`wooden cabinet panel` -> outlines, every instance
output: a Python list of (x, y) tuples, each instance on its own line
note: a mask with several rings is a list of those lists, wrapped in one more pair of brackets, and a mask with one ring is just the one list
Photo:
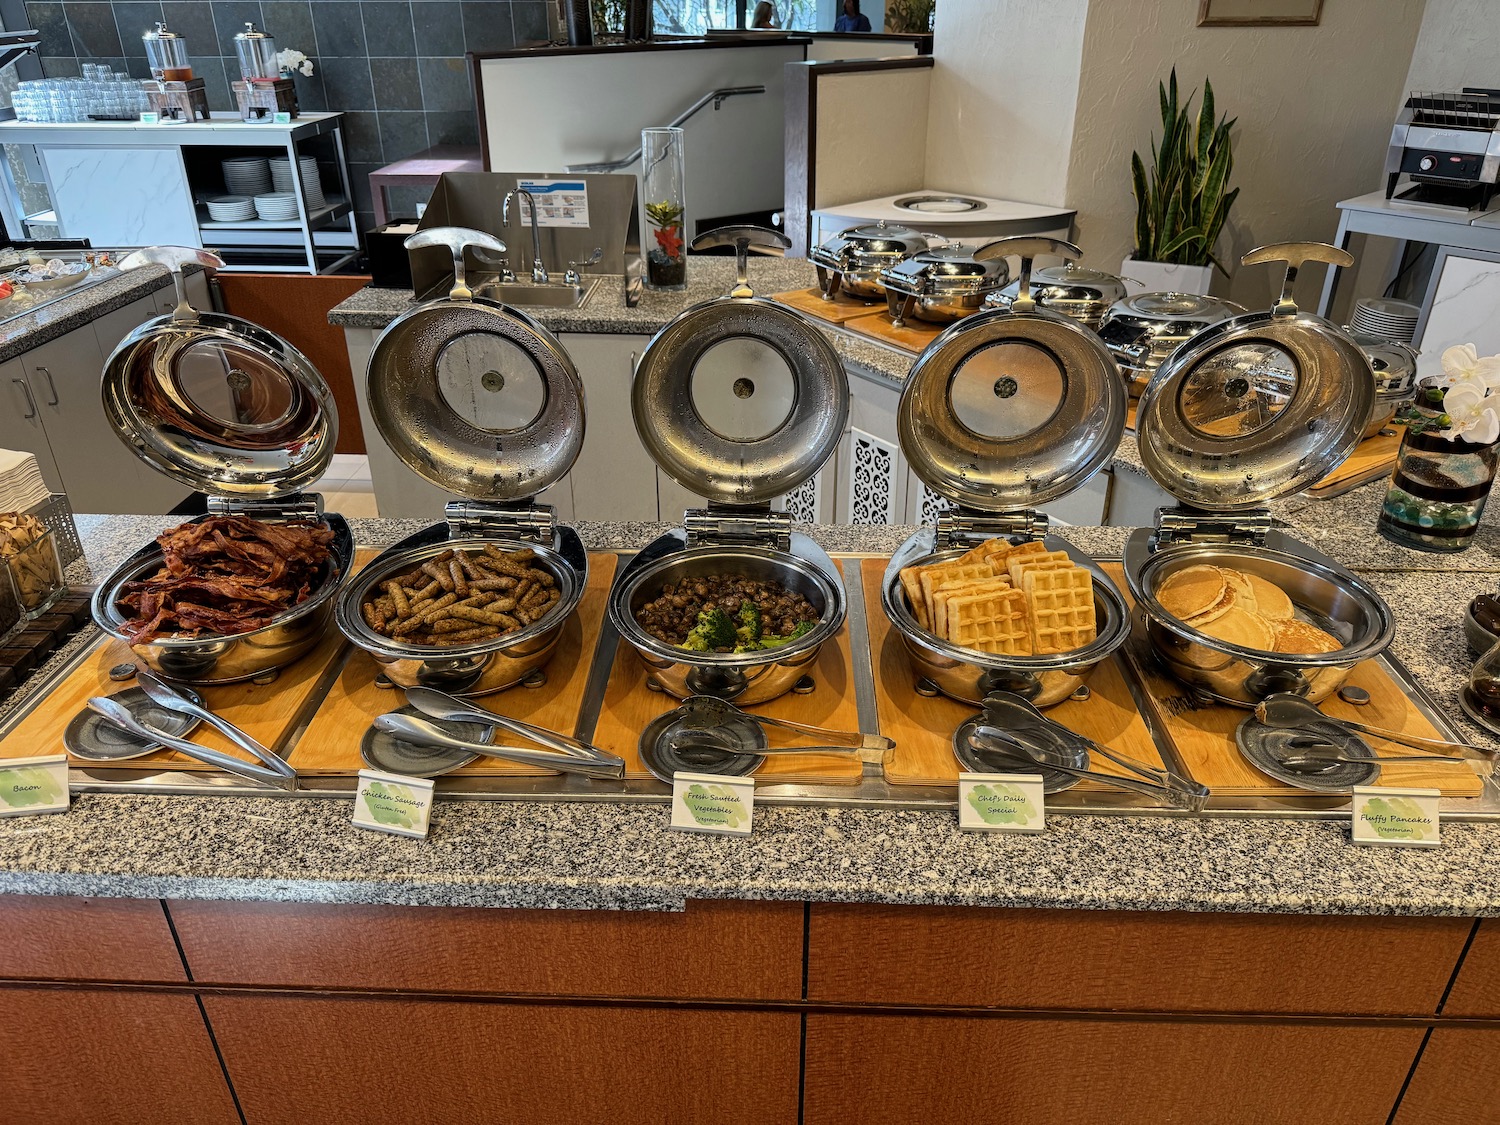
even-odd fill
[(140, 1125), (147, 1122), (231, 1125), (240, 1121), (196, 1003), (192, 995), (125, 991), (0, 988), (0, 1059), (5, 1059), (1, 1116), (8, 1125)]
[(1496, 1092), (1495, 1059), (1500, 1049), (1500, 1029), (1439, 1027), (1429, 1039), (1394, 1119), (1395, 1125), (1500, 1125), (1500, 1096)]
[(1464, 919), (985, 909), (812, 904), (807, 996), (816, 1001), (1037, 1008), (1411, 1015), (1434, 1015), (1472, 923)]
[(805, 1125), (970, 1121), (1070, 1125), (1080, 1122), (1154, 1125), (1169, 1122), (1260, 1125), (1339, 1122), (1343, 1125), (1384, 1125), (1422, 1039), (1422, 1028), (1362, 1028), (1349, 1026), (937, 1017), (812, 1014), (806, 1022)]
[(338, 998), (259, 997), (241, 993), (203, 998), (246, 1120), (254, 1125), (407, 1121), (564, 1123), (593, 1122), (712, 1122), (774, 1125), (798, 1121), (799, 1017), (794, 1013)]
[(0, 977), (90, 980), (180, 982), (187, 978), (159, 900), (0, 895)]
[(801, 991), (803, 912), (801, 903), (691, 902), (682, 913), (405, 907), (229, 902), (172, 901), (169, 906), (194, 981), (297, 986), (667, 998), (797, 999)]
[(1485, 919), (1480, 922), (1456, 979), (1444, 1005), (1442, 1014), (1447, 1017), (1500, 1018), (1500, 919)]

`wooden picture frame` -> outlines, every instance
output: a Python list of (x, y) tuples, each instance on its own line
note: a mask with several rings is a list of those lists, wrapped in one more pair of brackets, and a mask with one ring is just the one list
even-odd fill
[(1197, 26), (1255, 27), (1278, 26), (1315, 26), (1320, 23), (1323, 0), (1200, 0)]

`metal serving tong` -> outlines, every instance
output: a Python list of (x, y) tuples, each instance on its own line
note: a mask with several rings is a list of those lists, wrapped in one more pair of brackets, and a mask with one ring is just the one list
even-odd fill
[(197, 760), (260, 785), (293, 791), (297, 788), (297, 775), (292, 766), (242, 730), (186, 697), (148, 671), (140, 670), (137, 675), (139, 685), (149, 698), (159, 706), (191, 716), (209, 724), (256, 758), (260, 764), (250, 763), (155, 729), (140, 720), (128, 707), (109, 697), (91, 697), (85, 706), (111, 724), (138, 737), (181, 752)]
[(744, 710), (731, 702), (714, 696), (694, 695), (684, 700), (674, 713), (679, 727), (686, 730), (709, 731), (723, 727), (736, 720), (748, 720), (763, 726), (776, 727), (819, 738), (839, 740), (850, 745), (838, 745), (794, 747), (767, 747), (748, 752), (759, 754), (818, 753), (840, 753), (857, 755), (861, 761), (878, 762), (888, 761), (896, 744), (888, 737), (855, 731), (843, 731), (780, 719)]

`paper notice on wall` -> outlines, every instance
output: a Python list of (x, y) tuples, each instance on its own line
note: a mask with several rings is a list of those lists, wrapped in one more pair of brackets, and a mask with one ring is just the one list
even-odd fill
[[(545, 227), (589, 228), (587, 185), (583, 180), (518, 180), (518, 188), (530, 192), (538, 207), (538, 226)], [(520, 197), (522, 223), (531, 223), (530, 210), (524, 197)]]

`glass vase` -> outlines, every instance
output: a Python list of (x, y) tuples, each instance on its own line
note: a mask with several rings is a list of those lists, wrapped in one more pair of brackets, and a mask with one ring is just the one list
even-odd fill
[(1478, 444), (1409, 428), (1402, 438), (1391, 480), (1377, 525), (1382, 536), (1403, 546), (1430, 552), (1457, 552), (1470, 547), (1496, 475), (1498, 443)]
[(681, 291), (686, 289), (687, 249), (684, 230), (685, 208), (683, 130), (679, 128), (650, 128), (642, 131), (642, 194), (647, 226), (647, 254), (645, 286), (649, 289), (663, 291)]

